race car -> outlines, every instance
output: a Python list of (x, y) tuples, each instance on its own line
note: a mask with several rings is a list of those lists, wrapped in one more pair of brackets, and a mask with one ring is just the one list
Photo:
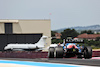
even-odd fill
[(51, 47), (53, 46), (49, 47), (48, 53), (48, 57), (51, 58), (55, 58), (53, 57), (58, 58), (68, 57), (72, 57), (76, 56), (78, 58), (83, 58), (88, 59), (92, 58), (92, 48), (89, 46), (83, 46), (85, 45), (80, 46), (79, 43), (84, 43), (84, 40), (80, 40), (76, 38), (72, 39), (64, 39), (64, 41), (63, 46), (57, 46), (53, 47), (55, 46)]

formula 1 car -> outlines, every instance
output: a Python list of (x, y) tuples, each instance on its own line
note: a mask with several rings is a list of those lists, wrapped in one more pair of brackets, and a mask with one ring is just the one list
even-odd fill
[(49, 59), (50, 58), (55, 58), (53, 57), (59, 58), (68, 57), (72, 57), (77, 56), (77, 58), (83, 58), (88, 59), (92, 58), (92, 48), (89, 46), (83, 46), (85, 45), (79, 46), (78, 42), (79, 43), (84, 43), (84, 40), (80, 40), (76, 38), (77, 39), (64, 39), (65, 44), (64, 42), (63, 45), (64, 46), (57, 46), (53, 47), (55, 46), (51, 47), (53, 46), (49, 47), (48, 54)]

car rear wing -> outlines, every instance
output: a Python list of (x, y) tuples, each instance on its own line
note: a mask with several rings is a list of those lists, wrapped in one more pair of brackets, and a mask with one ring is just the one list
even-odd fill
[(82, 39), (76, 39), (78, 40), (74, 39), (64, 39), (65, 41), (63, 42), (68, 43), (84, 43), (84, 40)]

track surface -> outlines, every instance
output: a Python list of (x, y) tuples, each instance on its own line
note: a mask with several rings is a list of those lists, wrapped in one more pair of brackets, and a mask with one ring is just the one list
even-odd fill
[(56, 63), (69, 64), (83, 65), (93, 66), (97, 66), (100, 67), (100, 59), (76, 59), (62, 58), (57, 59), (55, 58), (51, 59), (45, 58), (41, 58), (33, 59), (29, 59), (15, 58), (1, 58), (1, 60), (12, 60), (25, 61), (32, 61), (41, 62), (45, 62)]

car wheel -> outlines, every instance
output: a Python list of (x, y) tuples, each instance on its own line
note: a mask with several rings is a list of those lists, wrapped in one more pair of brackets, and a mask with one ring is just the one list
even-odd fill
[(55, 47), (55, 53), (56, 51), (55, 55), (56, 53), (56, 58), (63, 58), (63, 56), (64, 52), (63, 47)]
[(86, 48), (85, 46), (84, 53), (84, 57), (85, 59), (89, 59), (92, 58), (92, 48), (88, 46)]
[(55, 48), (54, 47), (50, 47), (48, 51), (48, 57), (50, 58), (54, 58), (54, 54)]

